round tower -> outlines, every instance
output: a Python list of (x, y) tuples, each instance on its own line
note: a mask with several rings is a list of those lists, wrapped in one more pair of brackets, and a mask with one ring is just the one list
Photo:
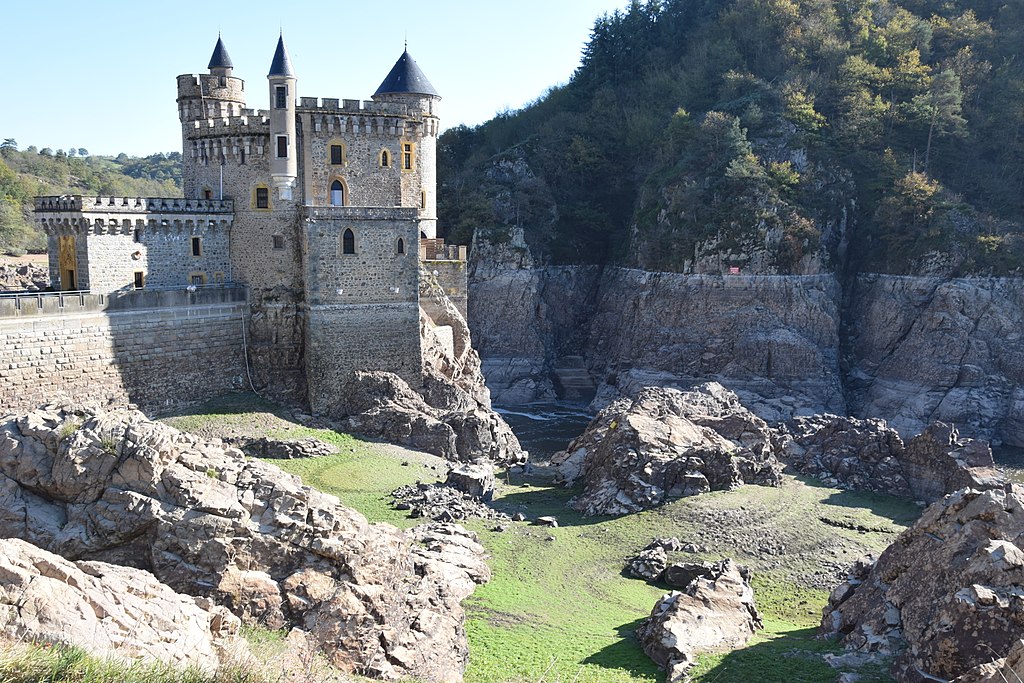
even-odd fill
[(291, 200), (297, 177), (296, 99), (295, 87), (297, 81), (281, 35), (268, 76), (270, 96), (270, 129), (271, 179), (280, 199)]
[(437, 110), (440, 96), (406, 49), (372, 97), (373, 101), (391, 103), (406, 107), (406, 117), (404, 137), (400, 141), (398, 164), (402, 174), (402, 206), (418, 206), (422, 233), (427, 238), (435, 239), (437, 230), (436, 201), (436, 183), (437, 139), (440, 128)]
[(219, 36), (208, 66), (209, 73), (200, 75), (186, 74), (177, 77), (177, 83), (179, 118), (183, 125), (196, 121), (218, 118), (227, 118), (240, 115), (245, 106), (244, 80), (232, 76), (233, 65), (222, 40)]

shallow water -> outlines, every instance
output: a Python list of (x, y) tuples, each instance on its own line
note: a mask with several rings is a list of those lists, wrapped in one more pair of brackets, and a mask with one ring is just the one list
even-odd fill
[(551, 402), (553, 403), (537, 403), (520, 406), (495, 407), (495, 409), (508, 423), (524, 448), (529, 452), (531, 460), (535, 462), (545, 461), (556, 452), (566, 449), (571, 440), (583, 433), (593, 416), (582, 406), (578, 404)]
[(1007, 446), (993, 447), (993, 456), (996, 464), (1004, 469), (1011, 480), (1018, 483), (1024, 483), (1024, 448)]

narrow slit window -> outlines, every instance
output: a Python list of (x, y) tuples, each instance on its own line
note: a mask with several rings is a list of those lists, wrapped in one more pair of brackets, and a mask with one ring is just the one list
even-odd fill
[(144, 271), (134, 271), (134, 286), (136, 289), (140, 289), (144, 288)]
[(420, 207), (421, 209), (425, 209), (427, 204), (427, 198), (426, 193), (425, 191), (421, 191), (421, 198)]
[(380, 165), (385, 168), (390, 166), (390, 156), (387, 150), (382, 150), (380, 157)]
[(277, 158), (288, 158), (288, 136), (277, 136)]
[(202, 255), (202, 246), (200, 237), (191, 237), (191, 253), (193, 257), (198, 257)]
[(346, 229), (343, 234), (342, 245), (342, 254), (355, 254), (355, 239), (353, 231), (350, 229)]
[(399, 238), (397, 245), (397, 254), (401, 255), (405, 254), (405, 243), (403, 238)]
[(283, 109), (287, 108), (287, 96), (288, 98), (287, 86), (275, 86), (275, 108), (279, 109)]

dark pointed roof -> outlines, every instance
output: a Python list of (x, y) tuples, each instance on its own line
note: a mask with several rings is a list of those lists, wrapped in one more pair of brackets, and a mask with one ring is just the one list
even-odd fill
[(437, 92), (408, 52), (405, 50), (374, 94), (376, 95), (396, 93), (405, 93), (426, 95), (440, 97)]
[(219, 68), (233, 68), (233, 64), (220, 36), (219, 35), (216, 45), (208, 65), (208, 69)]
[(279, 39), (273, 60), (268, 76), (281, 76), (296, 77), (286, 49), (283, 40), (283, 36), (279, 36)]

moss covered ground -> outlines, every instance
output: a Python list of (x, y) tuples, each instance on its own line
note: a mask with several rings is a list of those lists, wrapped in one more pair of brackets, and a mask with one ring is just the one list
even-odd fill
[[(833, 683), (838, 674), (821, 659), (824, 653), (839, 651), (833, 643), (813, 638), (831, 585), (839, 581), (844, 568), (863, 553), (881, 551), (920, 511), (907, 501), (884, 496), (846, 492), (788, 476), (780, 488), (751, 486), (676, 501), (642, 513), (613, 518), (585, 518), (565, 507), (574, 491), (552, 487), (543, 479), (503, 475), (494, 505), (508, 512), (523, 512), (528, 519), (497, 532), (493, 523), (468, 522), (488, 550), (494, 578), (466, 601), (471, 657), (466, 683), (623, 683), (663, 681), (665, 677), (639, 649), (632, 632), (666, 590), (623, 575), (624, 561), (657, 536), (672, 536), (703, 546), (700, 559), (731, 557), (753, 569), (754, 594), (766, 628), (744, 648), (702, 657), (692, 675), (700, 683)], [(309, 460), (275, 461), (279, 466), (302, 477), (304, 483), (334, 494), (372, 520), (407, 527), (418, 521), (390, 507), (390, 491), (403, 484), (442, 477), (443, 467), (436, 458), (323, 430), (274, 426), (277, 436), (315, 436), (340, 447), (337, 455)], [(232, 407), (187, 418), (193, 428), (208, 432), (239, 420), (263, 420), (264, 407)], [(538, 527), (528, 521), (544, 514), (558, 517), (559, 528)], [(881, 671), (861, 671), (863, 683), (889, 680)], [(695, 557), (681, 552), (672, 560)]]

